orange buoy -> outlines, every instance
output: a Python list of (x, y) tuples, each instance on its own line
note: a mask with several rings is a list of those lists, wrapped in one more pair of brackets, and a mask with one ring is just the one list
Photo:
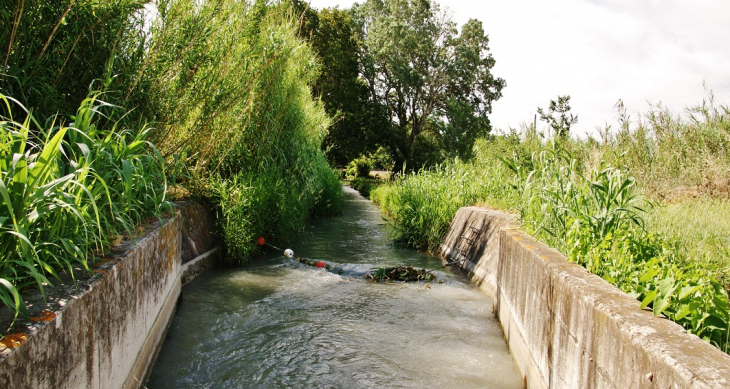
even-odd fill
[(315, 266), (320, 268), (325, 267), (325, 262), (321, 261), (319, 261), (315, 264), (317, 265)]

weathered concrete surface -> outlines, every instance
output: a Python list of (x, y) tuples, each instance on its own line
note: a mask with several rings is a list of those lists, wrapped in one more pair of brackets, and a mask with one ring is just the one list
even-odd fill
[[(52, 310), (53, 321), (33, 325), (28, 338), (21, 346), (0, 352), (0, 388), (125, 388), (140, 387), (160, 345), (181, 290), (181, 274), (183, 227), (182, 212), (178, 209), (173, 217), (162, 222), (159, 227), (151, 229), (145, 236), (122, 245), (120, 254), (107, 259), (104, 266), (95, 270), (102, 275), (80, 293), (69, 297), (67, 302)], [(199, 229), (198, 233), (210, 233)]]
[[(497, 255), (496, 275), (489, 273), (495, 269), (490, 263), (484, 272), (470, 272), (476, 283), (485, 283), (481, 278), (496, 277), (495, 309), (501, 323), (512, 354), (529, 387), (566, 388), (591, 388), (596, 387), (619, 388), (730, 388), (730, 357), (668, 320), (654, 317), (651, 312), (641, 310), (639, 302), (577, 265), (566, 262), (564, 256), (519, 230), (503, 227), (498, 231), (492, 231), (484, 241)], [(463, 208), (456, 219), (467, 221), (482, 218), (510, 219), (510, 216), (472, 208)], [(489, 226), (496, 221), (485, 221), (482, 225)], [(488, 261), (496, 260), (492, 255), (483, 258)], [(451, 228), (463, 229), (461, 222)]]
[(212, 248), (216, 243), (216, 237), (214, 233), (215, 220), (212, 212), (202, 204), (189, 202), (184, 202), (177, 205), (179, 210), (182, 222), (182, 262), (185, 263), (203, 254)]
[(220, 254), (218, 246), (183, 264), (181, 271), (181, 281), (183, 286), (194, 279), (205, 271), (219, 262), (219, 256)]
[(459, 266), (472, 280), (478, 286), (492, 296), (496, 295), (497, 287), (497, 272), (499, 240), (499, 234), (502, 229), (516, 226), (514, 216), (507, 214), (475, 207), (466, 207), (461, 209), (453, 219), (449, 230), (440, 247), (440, 253), (450, 261), (460, 261)]

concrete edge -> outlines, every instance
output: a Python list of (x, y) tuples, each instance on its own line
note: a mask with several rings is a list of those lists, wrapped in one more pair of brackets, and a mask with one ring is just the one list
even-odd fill
[(562, 254), (514, 227), (512, 216), (468, 206), (459, 210), (440, 248), (440, 253), (448, 261), (458, 260), (464, 251), (458, 244), (464, 239), (467, 224), (482, 219), (482, 226), (495, 226), (493, 218), (500, 218), (498, 233), (485, 234), (478, 244), (488, 246), (472, 249), (462, 267), (472, 281), (495, 298), (495, 312), (501, 322), (507, 342), (520, 372), (529, 387), (611, 387), (615, 388), (640, 387), (730, 387), (730, 356), (685, 331), (681, 326), (666, 319), (656, 317), (650, 312), (640, 309), (640, 303), (577, 264), (569, 263)]
[(220, 247), (216, 247), (202, 254), (190, 261), (182, 265), (180, 279), (183, 286), (195, 279), (198, 276), (213, 266), (219, 263), (220, 257)]
[[(206, 249), (212, 238), (207, 237), (197, 238), (199, 234), (209, 235), (211, 230), (203, 208), (196, 204), (186, 204), (175, 209), (172, 216), (149, 228), (144, 235), (122, 244), (112, 255), (93, 267), (96, 274), (88, 284), (80, 283), (83, 289), (68, 296), (59, 296), (48, 303), (47, 309), (54, 318), (50, 321), (43, 320), (33, 325), (26, 340), (19, 346), (5, 349), (0, 356), (0, 387), (19, 388), (81, 387), (98, 388), (106, 387), (137, 388), (142, 387), (159, 351), (181, 295), (182, 281), (182, 239), (197, 239), (201, 242), (192, 247)], [(217, 247), (201, 255), (184, 267), (189, 272), (195, 267), (198, 275), (215, 263)], [(180, 210), (192, 209), (190, 218)]]
[(124, 384), (124, 388), (138, 388), (143, 387), (160, 350), (166, 334), (174, 316), (181, 292), (181, 285), (178, 277), (178, 282), (165, 298), (165, 302), (156, 319), (151, 330), (146, 339)]

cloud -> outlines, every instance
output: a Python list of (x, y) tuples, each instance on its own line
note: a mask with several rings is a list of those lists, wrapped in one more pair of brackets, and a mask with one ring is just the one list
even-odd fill
[[(507, 80), (504, 97), (494, 104), (491, 119), (494, 126), (504, 129), (517, 126), (522, 121), (531, 122), (537, 106), (545, 107), (559, 95), (571, 95), (571, 105), (580, 118), (575, 133), (592, 132), (595, 127), (615, 120), (614, 104), (621, 98), (630, 111), (644, 112), (648, 109), (647, 101), (663, 103), (677, 111), (701, 101), (705, 94), (703, 83), (714, 92), (719, 101), (730, 103), (730, 29), (726, 26), (730, 17), (730, 7), (725, 0), (697, 0), (692, 2), (675, 0), (527, 0), (505, 2), (501, 0), (450, 0), (439, 2), (452, 11), (456, 22), (463, 25), (470, 17), (481, 20), (490, 39), (490, 47), (496, 62), (494, 74)], [(341, 9), (350, 7), (353, 1), (317, 0), (311, 4), (317, 8), (339, 4)]]

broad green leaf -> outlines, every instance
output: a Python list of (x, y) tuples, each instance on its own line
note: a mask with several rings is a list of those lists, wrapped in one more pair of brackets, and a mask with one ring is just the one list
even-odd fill
[(46, 176), (54, 167), (53, 161), (60, 152), (59, 149), (64, 136), (68, 128), (61, 128), (48, 143), (44, 145), (43, 150), (34, 165), (30, 173), (30, 177), (29, 186), (32, 188), (37, 186), (39, 180)]
[(646, 282), (652, 279), (660, 272), (659, 268), (654, 267), (654, 268), (649, 269), (645, 275), (641, 277), (639, 281), (642, 282)]
[(14, 307), (15, 314), (14, 319), (18, 317), (18, 313), (20, 313), (27, 317), (28, 315), (24, 302), (22, 300), (18, 291), (13, 284), (4, 278), (0, 278), (0, 285), (9, 293), (12, 298), (12, 302), (6, 301), (4, 293), (0, 293), (0, 297), (6, 305)]
[(658, 293), (658, 291), (656, 290), (652, 290), (654, 291), (649, 292), (642, 301), (641, 305), (641, 309), (642, 309), (646, 308), (649, 304), (653, 302)]
[(696, 286), (689, 285), (682, 288), (679, 295), (679, 300), (683, 299), (689, 295), (695, 293), (696, 291), (700, 289), (700, 285), (694, 285)]
[(674, 316), (673, 320), (677, 321), (682, 319), (691, 313), (690, 306), (689, 304), (682, 304), (677, 312)]
[(657, 297), (654, 302), (653, 305), (653, 310), (654, 316), (659, 316), (663, 311), (667, 309), (670, 305), (669, 301), (659, 297)]

